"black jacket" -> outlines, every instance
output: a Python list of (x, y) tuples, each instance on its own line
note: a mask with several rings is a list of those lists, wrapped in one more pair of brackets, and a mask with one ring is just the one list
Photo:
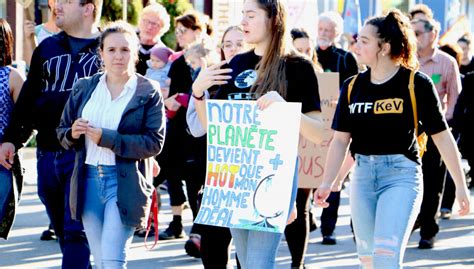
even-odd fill
[(73, 55), (69, 44), (68, 35), (63, 31), (44, 40), (34, 51), (29, 72), (18, 99), (12, 112), (12, 117), (4, 137), (4, 141), (12, 142), (18, 150), (29, 138), (34, 128), (38, 131), (36, 139), (38, 147), (44, 150), (55, 151), (61, 149), (55, 130), (58, 125), (64, 106), (68, 99), (73, 85), (78, 79), (96, 74), (100, 65), (97, 51), (98, 39), (82, 49), (77, 55)]

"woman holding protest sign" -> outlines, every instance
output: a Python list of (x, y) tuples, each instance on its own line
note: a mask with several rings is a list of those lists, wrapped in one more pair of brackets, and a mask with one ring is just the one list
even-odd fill
[[(199, 242), (200, 248), (199, 247), (202, 262), (205, 268), (225, 268), (228, 266), (231, 241), (232, 239), (229, 228), (205, 225), (196, 223), (192, 226), (200, 226), (199, 229), (201, 237)], [(229, 63), (235, 55), (242, 52), (246, 47), (243, 31), (239, 26), (230, 26), (224, 31), (220, 45), (221, 59)], [(201, 124), (197, 116), (195, 108), (195, 103), (191, 100), (188, 107), (186, 118), (189, 130), (194, 137), (203, 138), (202, 158), (203, 162), (199, 164), (202, 168), (203, 175), (195, 178), (202, 178), (201, 187), (204, 183), (206, 168), (206, 131)], [(212, 98), (219, 87), (214, 87), (205, 91), (207, 97)], [(241, 268), (237, 256), (237, 268)], [(205, 61), (204, 57), (201, 61)], [(195, 238), (191, 240), (197, 241)]]
[(460, 207), (460, 216), (469, 213), (469, 201), (463, 172), (460, 163), (460, 156), (441, 109), (435, 88), (431, 80), (423, 74), (416, 71), (418, 64), (416, 56), (416, 38), (409, 21), (399, 10), (392, 10), (387, 15), (369, 19), (359, 34), (357, 58), (359, 62), (370, 67), (367, 71), (346, 81), (342, 88), (332, 127), (335, 131), (328, 153), (323, 182), (315, 193), (315, 199), (320, 206), (327, 207), (327, 200), (350, 143), (351, 154), (355, 157), (355, 168), (351, 178), (351, 212), (359, 257), (363, 268), (401, 268), (405, 250), (412, 227), (420, 208), (422, 197), (422, 178), (421, 161), (417, 144), (417, 118), (421, 121), (424, 129), (433, 139), (453, 177), (456, 185), (456, 192)]
[[(204, 91), (215, 85), (221, 85), (214, 99), (236, 100), (240, 99), (253, 100), (257, 99), (257, 104), (260, 109), (265, 109), (274, 102), (302, 102), (302, 114), (299, 132), (308, 139), (314, 142), (320, 142), (322, 138), (322, 123), (319, 117), (320, 113), (320, 107), (317, 78), (315, 72), (314, 66), (311, 61), (298, 55), (286, 43), (286, 12), (281, 0), (248, 0), (244, 3), (242, 24), (245, 41), (256, 46), (253, 50), (235, 56), (229, 64), (230, 68), (221, 69), (225, 62), (207, 68), (204, 64), (200, 73), (193, 85), (193, 98), (199, 118), (203, 126), (207, 126), (205, 95)], [(232, 228), (231, 231), (242, 268), (274, 268), (277, 250), (282, 237), (281, 233), (254, 231)], [(291, 200), (291, 213), (289, 217), (289, 223), (296, 217), (296, 209), (294, 205), (297, 187), (297, 172), (295, 168)]]

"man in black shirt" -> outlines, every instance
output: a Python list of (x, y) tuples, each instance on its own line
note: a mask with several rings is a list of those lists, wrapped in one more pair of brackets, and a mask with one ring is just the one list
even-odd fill
[(69, 206), (69, 186), (76, 153), (72, 150), (64, 150), (57, 139), (56, 131), (64, 106), (68, 99), (74, 83), (80, 78), (90, 76), (96, 73), (100, 67), (100, 63), (97, 51), (98, 47), (98, 38), (100, 34), (96, 24), (99, 20), (102, 0), (82, 0), (78, 1), (56, 0), (56, 23), (63, 31), (46, 39), (34, 50), (29, 73), (13, 110), (10, 123), (6, 131), (0, 153), (0, 163), (9, 170), (15, 151), (22, 147), (31, 134), (33, 129), (37, 129), (37, 170), (38, 194), (45, 207), (59, 241), (62, 253), (62, 268), (76, 268), (85, 269), (90, 267), (89, 257), (90, 253), (89, 248), (82, 224), (77, 218), (72, 215)]
[[(335, 46), (336, 41), (342, 33), (343, 21), (342, 17), (336, 12), (326, 12), (319, 15), (318, 28), (318, 36), (317, 41), (318, 45), (317, 50), (318, 60), (325, 72), (339, 72), (339, 85), (342, 86), (344, 81), (348, 78), (358, 73), (358, 67), (354, 56), (349, 52)], [(323, 238), (322, 244), (332, 245), (337, 243), (334, 236), (334, 232), (337, 220), (340, 197), (340, 192), (332, 192), (328, 199), (329, 207), (323, 209), (321, 217), (321, 231)]]
[(349, 77), (358, 73), (358, 67), (355, 59), (352, 53), (336, 47), (335, 44), (342, 32), (343, 22), (342, 17), (336, 12), (326, 12), (319, 15), (318, 27), (317, 50), (318, 60), (325, 72), (339, 72), (339, 85), (342, 86), (343, 82)]

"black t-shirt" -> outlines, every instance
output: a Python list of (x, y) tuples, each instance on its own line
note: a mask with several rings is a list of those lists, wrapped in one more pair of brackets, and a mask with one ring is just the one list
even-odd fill
[[(288, 84), (286, 101), (291, 102), (302, 102), (302, 113), (306, 113), (312, 111), (320, 111), (320, 102), (317, 78), (312, 63), (304, 58), (298, 57), (294, 57), (286, 59), (286, 77)], [(254, 50), (251, 51), (234, 56), (229, 65), (232, 70), (231, 78), (226, 85), (221, 86), (216, 94), (215, 99), (241, 100), (252, 100), (256, 99), (253, 93), (248, 93), (257, 78), (257, 74), (255, 68), (262, 57), (255, 54)], [(222, 67), (227, 69), (227, 66)]]
[[(416, 142), (414, 131), (413, 111), (408, 87), (410, 71), (402, 66), (395, 76), (385, 83), (377, 85), (370, 82), (370, 69), (358, 75), (352, 90), (348, 106), (347, 94), (350, 78), (344, 83), (335, 114), (332, 126), (334, 130), (350, 133), (352, 138), (350, 149), (352, 154), (374, 155), (403, 154), (412, 160), (418, 162)], [(423, 73), (417, 72), (415, 76), (415, 94), (417, 103), (418, 117), (424, 131), (431, 135), (447, 129), (447, 124), (443, 114), (436, 90), (430, 79)]]

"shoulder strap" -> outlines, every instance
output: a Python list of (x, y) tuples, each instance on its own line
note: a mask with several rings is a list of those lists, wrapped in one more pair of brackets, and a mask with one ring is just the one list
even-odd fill
[(356, 80), (358, 75), (355, 75), (350, 82), (348, 86), (347, 99), (348, 97), (348, 104), (350, 104), (350, 98), (353, 86)]
[(418, 121), (417, 112), (416, 97), (414, 91), (414, 81), (415, 71), (413, 70), (411, 70), (410, 75), (409, 85), (408, 86), (410, 94), (410, 97), (412, 105), (413, 115), (415, 130), (415, 135), (418, 136)]

